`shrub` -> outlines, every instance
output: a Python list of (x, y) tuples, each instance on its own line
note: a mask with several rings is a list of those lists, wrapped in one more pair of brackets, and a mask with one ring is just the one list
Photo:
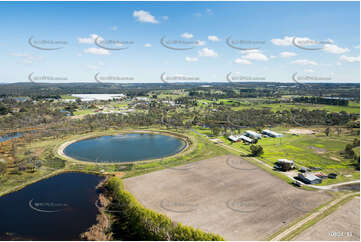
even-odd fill
[(263, 147), (259, 145), (251, 145), (250, 149), (252, 154), (252, 156), (259, 156), (263, 154), (264, 153), (263, 151)]

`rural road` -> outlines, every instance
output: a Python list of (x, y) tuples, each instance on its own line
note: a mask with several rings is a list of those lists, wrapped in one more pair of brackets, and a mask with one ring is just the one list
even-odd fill
[(300, 221), (272, 239), (270, 240), (273, 241), (279, 241), (291, 233), (295, 231), (302, 226), (313, 219), (325, 212), (330, 208), (348, 197), (355, 195), (357, 193), (353, 193), (351, 194), (347, 194), (338, 198), (319, 210), (317, 212), (313, 213), (309, 216)]
[(308, 185), (309, 186), (317, 189), (326, 190), (331, 190), (335, 188), (336, 187), (344, 185), (355, 184), (360, 183), (360, 180), (356, 180), (358, 181), (352, 181), (340, 183), (329, 185), (322, 186)]

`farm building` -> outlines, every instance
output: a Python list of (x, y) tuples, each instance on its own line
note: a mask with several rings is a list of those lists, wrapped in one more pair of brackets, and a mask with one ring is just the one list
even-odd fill
[(238, 142), (239, 140), (237, 136), (232, 135), (228, 137), (229, 140), (233, 142)]
[(318, 177), (311, 173), (299, 173), (297, 178), (303, 182), (307, 184), (317, 184), (322, 183), (322, 179)]
[(269, 130), (264, 130), (263, 129), (262, 134), (264, 134), (271, 137), (277, 138), (279, 137), (283, 137), (283, 134), (280, 134), (276, 132)]
[(294, 161), (286, 159), (279, 159), (275, 164), (274, 168), (282, 171), (288, 171), (295, 168), (294, 163)]
[(258, 133), (253, 131), (247, 130), (245, 133), (246, 136), (252, 138), (257, 139), (261, 139), (262, 137), (262, 135)]
[(241, 140), (245, 142), (252, 143), (253, 141), (252, 139), (246, 136), (242, 135), (232, 135), (227, 138), (233, 142), (237, 142), (241, 141)]

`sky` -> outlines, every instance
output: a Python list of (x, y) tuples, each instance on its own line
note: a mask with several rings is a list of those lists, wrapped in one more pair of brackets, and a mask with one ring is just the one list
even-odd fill
[(100, 2), (0, 2), (0, 28), (2, 34), (0, 40), (0, 83), (25, 82), (104, 82), (131, 83), (164, 82), (173, 83), (181, 81), (219, 82), (248, 81), (292, 82), (296, 79), (300, 82), (360, 82), (360, 2)]

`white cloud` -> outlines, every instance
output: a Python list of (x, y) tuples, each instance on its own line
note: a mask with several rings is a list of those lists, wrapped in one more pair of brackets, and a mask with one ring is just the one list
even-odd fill
[(294, 64), (305, 65), (318, 65), (318, 64), (317, 62), (304, 59), (300, 59), (302, 60), (297, 60), (290, 62)]
[(339, 59), (344, 61), (352, 63), (355, 62), (360, 62), (360, 56), (353, 57), (351, 56), (342, 55)]
[(297, 54), (293, 52), (281, 52), (280, 55), (280, 57), (285, 58), (296, 56)]
[(217, 42), (221, 40), (216, 36), (208, 36), (208, 40), (212, 41), (213, 42)]
[(166, 21), (170, 18), (167, 16), (162, 16), (162, 19)]
[(262, 51), (256, 50), (245, 50), (247, 51), (242, 51), (242, 53), (246, 53), (247, 54), (242, 56), (243, 59), (254, 60), (264, 61), (268, 61), (268, 57), (261, 52)]
[(198, 58), (196, 57), (188, 57), (188, 56), (184, 59), (188, 62), (197, 62), (198, 60)]
[(342, 54), (350, 51), (349, 50), (348, 48), (343, 48), (336, 46), (338, 45), (330, 44), (325, 44), (323, 50), (326, 52), (336, 54)]
[(88, 37), (83, 38), (79, 37), (78, 39), (78, 43), (83, 44), (94, 44), (96, 38), (97, 39), (99, 37), (99, 40), (103, 40), (103, 38), (101, 38), (101, 37), (96, 34), (92, 34)]
[[(311, 39), (306, 37), (295, 37), (286, 36), (282, 39), (272, 39), (271, 42), (276, 45), (279, 46), (291, 46), (293, 43), (293, 39), (295, 38), (295, 42), (297, 43), (301, 46), (306, 46), (319, 45), (316, 43), (323, 43)], [(350, 50), (347, 48), (342, 48), (332, 43), (335, 42), (331, 39), (327, 39), (327, 43), (323, 45), (323, 49), (325, 52), (337, 54), (342, 54), (347, 52)], [(288, 57), (290, 56), (286, 56), (284, 57)]]
[(187, 33), (188, 32), (184, 33), (180, 36), (187, 39), (190, 39), (194, 37), (193, 34)]
[(149, 43), (147, 43), (143, 46), (146, 47), (150, 47), (153, 46)]
[(89, 48), (84, 50), (84, 53), (92, 54), (97, 55), (108, 55), (111, 53), (108, 50), (100, 48), (96, 48), (92, 47), (94, 48)]
[(343, 64), (341, 62), (337, 62), (336, 64), (337, 66), (341, 66)]
[(201, 17), (203, 15), (200, 13), (194, 13), (193, 15), (197, 17)]
[(197, 40), (197, 44), (195, 45), (200, 46), (204, 46), (206, 42), (204, 41)]
[(136, 18), (137, 21), (142, 22), (151, 23), (155, 24), (159, 23), (155, 18), (155, 17), (148, 12), (143, 10), (138, 10), (140, 11), (134, 11), (133, 13), (133, 17)]
[(276, 58), (276, 56), (272, 55), (269, 57), (272, 59)]
[(307, 69), (303, 71), (306, 73), (313, 73), (315, 71), (311, 69)]
[(207, 8), (206, 11), (207, 14), (212, 15), (213, 13), (213, 11), (211, 9)]
[(287, 36), (282, 39), (272, 39), (271, 42), (276, 45), (279, 46), (288, 46), (292, 45), (292, 43), (293, 37), (289, 37)]
[(199, 56), (210, 57), (216, 57), (218, 56), (218, 52), (217, 54), (214, 50), (207, 48), (203, 48), (202, 50), (198, 51)]
[(354, 47), (357, 49), (360, 49), (360, 45), (358, 45)]
[[(282, 39), (272, 39), (271, 41), (274, 45), (281, 46), (290, 46), (293, 44), (293, 40), (295, 37), (291, 36), (286, 36)], [(296, 37), (296, 39), (295, 38), (296, 43), (298, 43), (303, 46), (311, 45), (315, 43), (316, 42), (310, 39), (311, 38), (303, 37)], [(330, 42), (332, 41), (331, 39)]]
[(239, 64), (251, 64), (251, 62), (247, 60), (239, 58), (238, 58), (234, 60), (234, 63)]

